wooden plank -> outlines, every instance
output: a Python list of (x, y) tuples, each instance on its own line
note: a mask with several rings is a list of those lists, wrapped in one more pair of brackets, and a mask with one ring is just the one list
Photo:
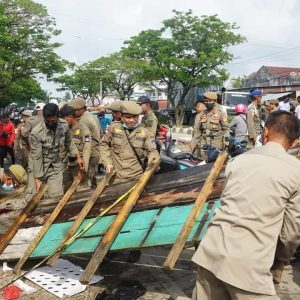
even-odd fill
[(62, 249), (60, 249), (64, 244), (71, 236), (75, 234), (76, 231), (82, 223), (85, 218), (102, 192), (105, 188), (114, 174), (113, 175), (113, 172), (106, 174), (106, 176), (100, 181), (95, 190), (92, 194), (89, 200), (88, 200), (83, 208), (76, 218), (73, 224), (66, 234), (64, 238), (61, 243), (55, 251), (56, 253), (48, 260), (47, 264), (53, 266), (55, 265), (61, 253)]
[(41, 199), (44, 195), (47, 189), (47, 185), (43, 183), (39, 191), (32, 198), (28, 203), (16, 220), (8, 229), (0, 241), (0, 254), (2, 253), (5, 248), (10, 242), (20, 227), (24, 222), (28, 216), (31, 211), (37, 206)]
[(89, 262), (88, 265), (83, 273), (80, 278), (80, 282), (88, 284), (91, 278), (92, 277), (108, 251), (120, 230), (124, 224), (133, 207), (137, 201), (158, 165), (158, 160), (153, 160), (140, 178), (136, 186), (129, 196), (125, 203), (121, 209), (113, 223), (97, 248), (92, 258)]
[(164, 263), (165, 268), (173, 269), (174, 266), (180, 254), (184, 247), (186, 241), (194, 225), (198, 215), (202, 209), (209, 195), (212, 191), (213, 185), (219, 174), (221, 170), (228, 155), (227, 151), (222, 151), (219, 155), (200, 193), (196, 200), (192, 210), (181, 231), (175, 243), (172, 247), (167, 258)]
[(44, 224), (42, 228), (39, 232), (31, 242), (24, 254), (22, 258), (21, 258), (13, 269), (14, 273), (19, 273), (23, 265), (26, 261), (32, 252), (36, 247), (50, 227), (63, 208), (67, 202), (69, 200), (76, 190), (78, 186), (81, 181), (77, 176), (74, 181), (67, 191), (61, 199), (54, 210), (53, 211)]
[[(162, 208), (162, 212), (159, 214), (159, 209), (154, 209), (131, 213), (109, 250), (121, 250), (134, 248), (159, 246), (173, 244), (181, 230), (186, 219), (192, 208), (193, 204), (182, 205)], [(63, 251), (63, 255), (76, 254), (93, 253), (102, 238), (109, 228), (116, 216), (113, 215), (109, 216), (104, 216), (92, 227), (77, 240)], [(62, 240), (65, 234), (72, 225), (72, 222), (66, 222), (52, 225), (31, 255), (31, 258), (45, 257), (53, 253)], [(20, 229), (16, 235), (0, 257), (1, 260), (13, 259), (20, 258), (24, 253), (30, 242), (38, 232), (41, 227), (34, 228)], [(220, 204), (220, 200), (213, 200), (206, 203), (198, 217), (196, 223), (189, 236), (188, 241), (198, 240), (202, 238), (208, 223), (211, 219), (216, 209)], [(78, 230), (83, 228), (93, 219), (86, 219), (82, 224)], [(148, 230), (157, 218), (155, 225), (147, 236)], [(199, 227), (202, 230), (198, 231)]]

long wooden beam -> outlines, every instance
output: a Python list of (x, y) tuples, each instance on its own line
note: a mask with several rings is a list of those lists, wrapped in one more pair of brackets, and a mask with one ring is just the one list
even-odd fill
[(66, 241), (72, 237), (75, 233), (84, 220), (87, 215), (93, 206), (100, 195), (108, 184), (113, 175), (112, 171), (111, 173), (106, 174), (106, 175), (99, 183), (89, 199), (81, 211), (77, 216), (74, 222), (71, 227), (65, 235), (62, 241), (58, 247), (56, 249), (53, 256), (48, 260), (47, 264), (53, 266), (55, 265), (61, 253), (63, 248), (62, 248)]
[(43, 184), (38, 192), (32, 198), (25, 207), (16, 220), (8, 229), (0, 241), (0, 255), (6, 247), (10, 242), (20, 227), (24, 222), (27, 218), (30, 213), (38, 204), (44, 195), (47, 189), (47, 185)]
[(173, 269), (174, 266), (178, 258), (184, 247), (186, 241), (194, 225), (199, 214), (203, 207), (205, 202), (212, 191), (213, 185), (219, 174), (223, 166), (228, 154), (225, 150), (221, 153), (220, 153), (209, 175), (205, 182), (203, 187), (198, 196), (188, 218), (185, 223), (178, 237), (172, 247), (167, 258), (164, 263), (165, 268)]
[(41, 229), (35, 237), (31, 242), (25, 252), (16, 265), (13, 270), (15, 273), (19, 273), (22, 267), (30, 255), (34, 250), (43, 237), (50, 227), (65, 205), (67, 202), (69, 200), (76, 190), (78, 186), (81, 181), (77, 176), (74, 181), (57, 205), (46, 221)]
[(101, 242), (96, 249), (93, 256), (89, 262), (84, 272), (80, 278), (80, 282), (84, 284), (88, 284), (102, 261), (125, 222), (133, 207), (137, 201), (158, 165), (158, 160), (156, 160), (151, 163), (143, 174), (140, 178), (135, 188), (130, 194), (128, 198), (116, 217), (114, 221), (103, 238)]

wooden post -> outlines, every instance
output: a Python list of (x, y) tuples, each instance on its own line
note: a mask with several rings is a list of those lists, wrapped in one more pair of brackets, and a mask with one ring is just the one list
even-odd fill
[(0, 204), (2, 204), (13, 198), (17, 196), (23, 192), (25, 191), (26, 187), (27, 186), (22, 186), (17, 189), (11, 192), (7, 195), (6, 195), (0, 199)]
[(199, 214), (203, 207), (205, 202), (211, 193), (212, 191), (213, 185), (219, 174), (227, 157), (228, 153), (224, 151), (219, 154), (219, 155), (210, 173), (203, 186), (186, 221), (180, 233), (170, 251), (165, 261), (163, 266), (172, 270), (178, 258), (193, 227)]
[(28, 203), (16, 220), (8, 229), (0, 241), (0, 255), (6, 247), (10, 242), (18, 230), (19, 228), (24, 222), (27, 218), (30, 213), (38, 204), (44, 195), (47, 189), (47, 185), (43, 184), (38, 192), (32, 198)]
[(74, 181), (67, 191), (61, 199), (46, 221), (41, 229), (31, 242), (25, 252), (16, 265), (13, 271), (16, 273), (19, 273), (23, 265), (31, 254), (50, 227), (63, 208), (67, 202), (71, 197), (76, 190), (81, 180), (77, 177), (76, 177)]
[(140, 178), (134, 190), (130, 194), (128, 198), (123, 206), (120, 210), (114, 221), (103, 238), (101, 242), (96, 249), (93, 256), (81, 277), (80, 278), (80, 282), (84, 284), (88, 284), (111, 246), (117, 235), (121, 229), (132, 209), (135, 204), (139, 198), (145, 187), (158, 165), (158, 161), (154, 160), (149, 166)]
[(114, 174), (113, 172), (107, 174), (106, 175), (99, 183), (89, 199), (83, 208), (77, 216), (74, 222), (64, 237), (60, 244), (56, 249), (53, 256), (48, 260), (47, 264), (51, 266), (55, 265), (62, 251), (62, 247), (67, 240), (74, 235), (76, 231), (82, 223), (85, 218), (107, 185)]

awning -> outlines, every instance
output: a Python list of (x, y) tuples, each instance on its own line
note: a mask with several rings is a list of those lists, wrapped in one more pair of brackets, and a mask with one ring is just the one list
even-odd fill
[(282, 97), (293, 93), (294, 92), (285, 92), (283, 93), (277, 93), (267, 94), (262, 96), (262, 100), (263, 102), (274, 99), (278, 99)]

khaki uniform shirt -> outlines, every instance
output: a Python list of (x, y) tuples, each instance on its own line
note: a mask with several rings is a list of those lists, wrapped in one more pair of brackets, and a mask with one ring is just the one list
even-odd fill
[(44, 121), (43, 117), (39, 115), (36, 115), (31, 117), (26, 121), (25, 125), (21, 128), (21, 138), (26, 141), (28, 142), (29, 136), (30, 133), (35, 126), (43, 121)]
[(102, 132), (98, 121), (97, 118), (87, 111), (86, 110), (80, 118), (78, 122), (88, 128), (91, 134), (91, 157), (95, 157), (100, 156), (100, 144)]
[[(91, 154), (91, 134), (89, 129), (85, 126), (83, 125), (78, 122), (75, 126), (70, 129), (71, 133), (72, 140), (74, 143), (81, 157), (84, 161), (84, 163), (86, 171), (87, 171)], [(69, 163), (69, 166), (76, 165), (77, 165), (77, 162), (73, 163), (75, 164)]]
[(142, 119), (141, 123), (142, 127), (147, 128), (154, 137), (156, 136), (158, 122), (157, 118), (152, 110), (151, 110), (147, 113), (145, 113), (144, 117)]
[(259, 109), (255, 105), (251, 103), (248, 107), (247, 110), (247, 122), (249, 138), (251, 139), (255, 139), (260, 135), (262, 131), (261, 122), (261, 118)]
[(205, 110), (197, 115), (195, 123), (194, 128), (193, 136), (191, 144), (194, 148), (198, 146), (202, 147), (205, 145), (210, 145), (215, 147), (219, 149), (223, 149), (223, 142), (225, 137), (229, 137), (229, 128), (227, 120), (227, 115), (216, 107), (211, 110), (212, 111)]
[(221, 198), (222, 203), (215, 215), (201, 243), (192, 260), (199, 265), (210, 271), (219, 279), (242, 290), (261, 294), (272, 295), (276, 294), (270, 269), (273, 263), (278, 237), (286, 247), (283, 255), (287, 261), (293, 254), (300, 241), (300, 162), (294, 157), (286, 153), (285, 149), (280, 144), (273, 142), (269, 142), (262, 147), (253, 149), (229, 161), (225, 171), (226, 181)]
[(34, 178), (41, 178), (47, 174), (50, 169), (55, 173), (59, 173), (62, 169), (62, 161), (69, 152), (71, 156), (75, 156), (78, 152), (78, 151), (71, 138), (68, 124), (63, 119), (59, 119), (55, 133), (47, 128), (44, 122), (40, 123), (33, 128), (29, 137), (30, 147), (31, 145), (29, 167), (33, 174)]
[(129, 144), (124, 130), (127, 130), (128, 136), (131, 143), (142, 161), (147, 157), (149, 161), (156, 157), (159, 159), (159, 154), (156, 148), (155, 140), (148, 129), (139, 126), (130, 132), (126, 129), (124, 129), (122, 123), (118, 122), (113, 124), (108, 128), (108, 132), (103, 136), (100, 149), (101, 149), (101, 156), (105, 165), (113, 165), (116, 171), (116, 178), (121, 179), (125, 181), (131, 179), (136, 179), (143, 173), (143, 169), (138, 160), (134, 152)]

